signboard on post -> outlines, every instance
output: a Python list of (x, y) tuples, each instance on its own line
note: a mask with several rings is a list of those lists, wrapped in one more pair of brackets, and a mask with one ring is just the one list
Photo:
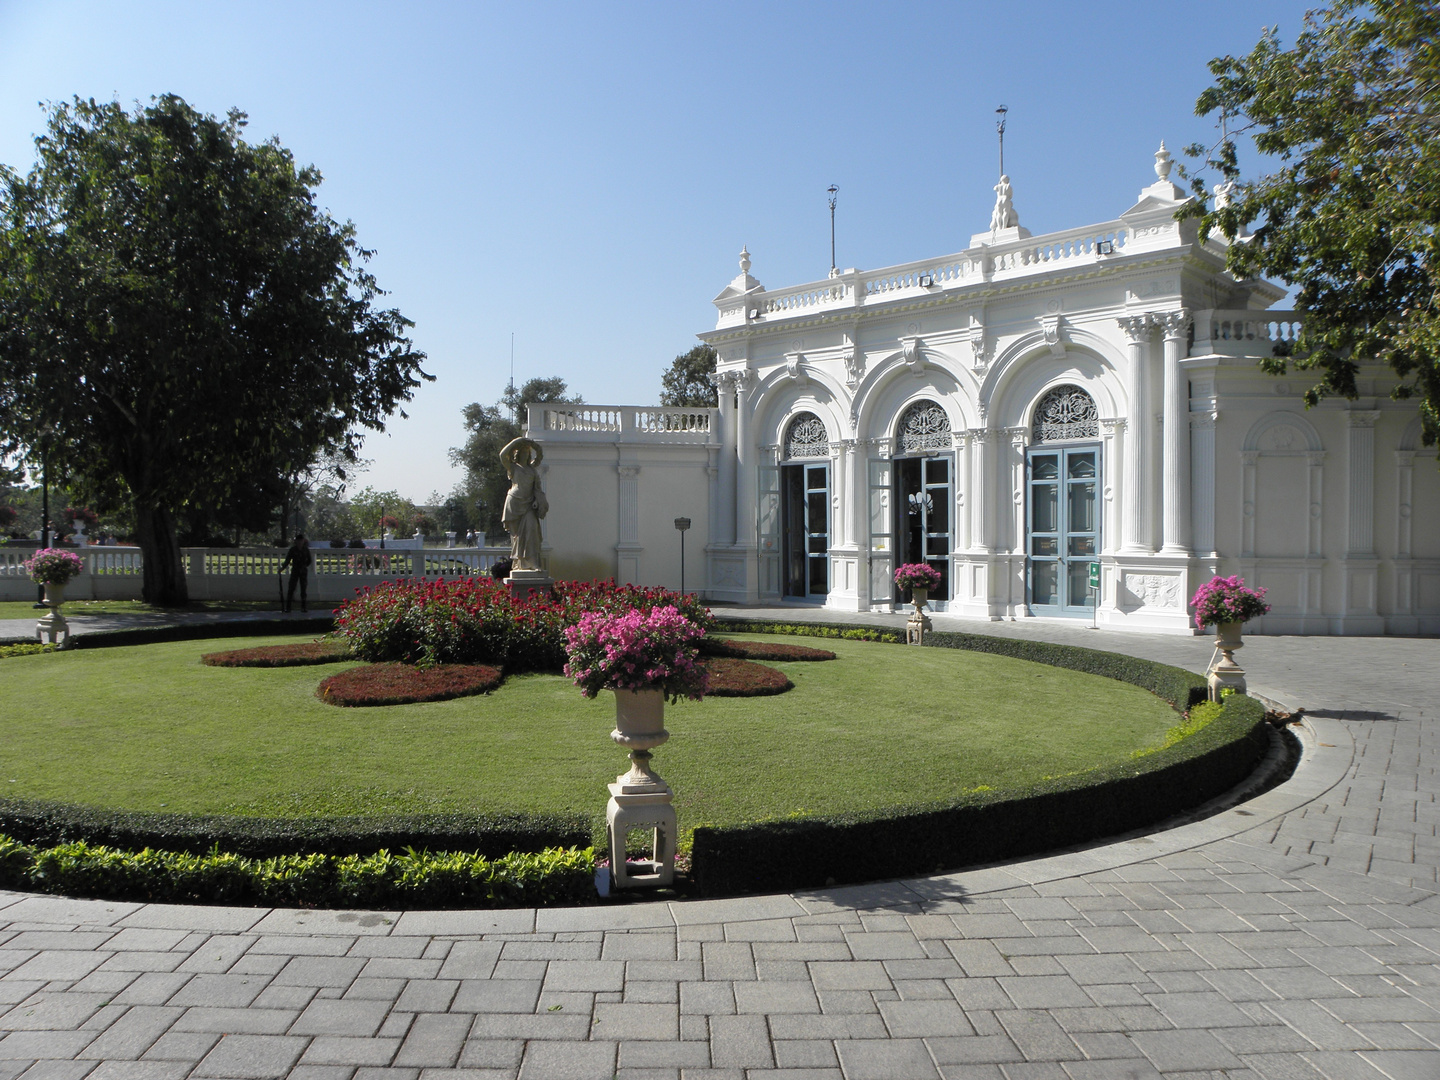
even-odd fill
[(1088, 590), (1092, 595), (1092, 629), (1098, 628), (1097, 624), (1098, 612), (1098, 605), (1100, 586), (1100, 564), (1092, 560), (1088, 565)]
[(1098, 591), (1100, 586), (1100, 568), (1099, 563), (1091, 561), (1088, 567), (1088, 589)]

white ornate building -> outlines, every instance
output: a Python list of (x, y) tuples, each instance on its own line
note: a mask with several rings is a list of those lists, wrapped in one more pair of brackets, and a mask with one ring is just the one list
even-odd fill
[[(1274, 611), (1249, 629), (1274, 633), (1440, 633), (1440, 476), (1432, 453), (1421, 448), (1415, 407), (1388, 399), (1394, 379), (1381, 364), (1364, 367), (1357, 401), (1329, 400), (1308, 411), (1299, 397), (1310, 376), (1271, 377), (1256, 362), (1295, 339), (1294, 313), (1268, 310), (1285, 292), (1266, 281), (1238, 283), (1224, 271), (1224, 242), (1173, 218), (1186, 195), (1169, 180), (1170, 158), (1161, 145), (1156, 180), (1115, 221), (1037, 237), (1017, 225), (978, 235), (958, 254), (778, 289), (761, 286), (742, 251), (739, 275), (716, 297), (717, 326), (699, 336), (718, 350), (718, 410), (538, 405), (530, 407), (529, 432), (545, 448), (549, 562), (553, 575), (680, 586), (681, 540), (688, 544), (685, 586), (718, 601), (820, 603), (839, 610), (892, 610), (900, 598), (890, 581), (897, 563), (927, 561), (944, 576), (934, 608), (989, 619), (1091, 616), (1090, 563), (1098, 563), (1100, 626), (1188, 632), (1187, 598), (1217, 571), (1267, 588)], [(689, 533), (676, 532), (676, 517), (692, 519)]]

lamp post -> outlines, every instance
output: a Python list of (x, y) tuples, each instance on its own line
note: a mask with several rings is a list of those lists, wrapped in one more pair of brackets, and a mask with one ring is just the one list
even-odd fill
[(674, 521), (674, 526), (680, 533), (680, 591), (683, 597), (685, 593), (685, 533), (691, 526), (691, 520), (687, 517), (677, 517)]
[[(41, 549), (49, 548), (50, 544), (50, 522), (48, 476), (48, 440), (54, 429), (48, 424), (41, 429), (42, 498), (42, 514)], [(44, 584), (37, 584), (37, 601), (33, 606), (37, 609), (48, 607), (44, 601)]]
[(1008, 112), (1008, 107), (1003, 104), (995, 110), (998, 117), (997, 125), (997, 129), (999, 148), (999, 175), (1004, 176), (1003, 157), (1003, 140), (1006, 124), (1006, 115)]
[(831, 238), (831, 260), (830, 277), (834, 278), (837, 274), (837, 270), (835, 254), (835, 215), (838, 187), (833, 184), (827, 190), (829, 198), (828, 202), (830, 214)]

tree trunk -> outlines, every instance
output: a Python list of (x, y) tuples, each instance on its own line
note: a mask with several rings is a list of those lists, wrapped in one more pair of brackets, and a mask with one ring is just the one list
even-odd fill
[(165, 607), (179, 607), (188, 604), (187, 582), (181, 563), (181, 556), (173, 515), (164, 509), (136, 505), (135, 510), (137, 530), (143, 561), (142, 599), (147, 603)]

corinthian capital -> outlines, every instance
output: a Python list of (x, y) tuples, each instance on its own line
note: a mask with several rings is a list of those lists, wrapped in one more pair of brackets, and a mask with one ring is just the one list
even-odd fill
[(1148, 339), (1151, 323), (1148, 315), (1136, 315), (1118, 318), (1117, 322), (1129, 341), (1134, 342), (1142, 342)]
[(737, 392), (747, 392), (754, 384), (754, 371), (748, 368), (740, 368), (729, 373), (734, 380)]
[(1155, 317), (1157, 324), (1162, 328), (1165, 338), (1170, 339), (1182, 337), (1187, 333), (1192, 320), (1192, 314), (1188, 309), (1182, 308), (1178, 310), (1157, 314)]

